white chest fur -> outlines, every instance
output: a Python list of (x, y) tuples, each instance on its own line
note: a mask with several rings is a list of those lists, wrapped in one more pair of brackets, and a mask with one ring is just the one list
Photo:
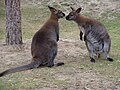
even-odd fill
[(83, 27), (79, 26), (80, 32), (81, 30), (84, 35), (85, 33), (85, 31)]
[(82, 37), (84, 40), (85, 31), (83, 27), (79, 26), (78, 26), (80, 30), (83, 34)]

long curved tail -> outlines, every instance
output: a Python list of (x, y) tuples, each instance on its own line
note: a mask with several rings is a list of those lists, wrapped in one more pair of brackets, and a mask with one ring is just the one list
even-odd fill
[(9, 69), (4, 71), (1, 73), (0, 72), (0, 77), (4, 76), (8, 74), (17, 72), (31, 69), (39, 67), (40, 63), (38, 62), (31, 62), (31, 63), (26, 65), (14, 68)]

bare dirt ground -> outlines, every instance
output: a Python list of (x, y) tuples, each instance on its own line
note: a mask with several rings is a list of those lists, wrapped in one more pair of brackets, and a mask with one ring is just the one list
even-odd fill
[[(60, 86), (51, 85), (53, 86), (48, 85), (47, 87), (43, 87), (38, 89), (33, 89), (36, 90), (120, 90), (120, 85), (109, 79), (92, 70), (86, 70), (82, 69), (85, 67), (80, 66), (80, 63), (81, 61), (84, 62), (85, 57), (89, 55), (88, 54), (83, 42), (79, 41), (68, 40), (66, 39), (61, 39), (58, 44), (59, 46), (58, 45), (59, 51), (58, 49), (58, 54), (55, 60), (56, 62), (63, 61), (65, 62), (65, 66), (59, 68), (62, 68), (62, 70), (58, 72), (57, 70), (53, 76), (56, 79), (54, 80), (59, 80), (67, 82), (67, 84), (59, 87)], [(23, 46), (20, 47), (23, 49), (21, 49), (16, 46), (2, 46), (4, 45), (0, 44), (0, 71), (2, 71), (8, 68), (14, 67), (26, 64), (30, 62), (31, 57), (30, 50), (30, 46), (31, 40), (27, 40)], [(18, 90), (23, 90), (22, 88)], [(55, 69), (59, 70), (58, 68)], [(35, 78), (34, 76), (33, 78)], [(41, 76), (40, 78), (42, 78)], [(27, 90), (29, 90), (28, 88)]]

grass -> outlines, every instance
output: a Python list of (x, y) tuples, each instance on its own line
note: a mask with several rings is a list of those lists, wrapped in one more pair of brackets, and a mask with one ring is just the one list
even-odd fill
[[(106, 27), (107, 28), (112, 40), (112, 45), (110, 54), (112, 58), (113, 56), (114, 62), (111, 63), (111, 62), (104, 61), (102, 58), (99, 60), (94, 64), (90, 64), (89, 59), (89, 57), (87, 56), (82, 59), (79, 58), (81, 57), (77, 57), (73, 58), (72, 56), (63, 56), (62, 59), (65, 60), (66, 60), (66, 65), (60, 68), (51, 68), (53, 69), (44, 68), (26, 71), (24, 72), (19, 72), (15, 74), (10, 75), (2, 78), (0, 78), (0, 90), (19, 90), (23, 89), (30, 90), (44, 87), (53, 88), (68, 87), (72, 85), (74, 83), (72, 82), (71, 82), (70, 78), (64, 79), (56, 79), (56, 74), (61, 73), (65, 76), (65, 75), (70, 76), (68, 75), (72, 75), (74, 76), (77, 71), (77, 70), (83, 72), (91, 70), (103, 76), (104, 76), (120, 85), (120, 52), (119, 54), (120, 48), (120, 40), (119, 42), (120, 36), (120, 18), (119, 14), (113, 14), (116, 18), (112, 20), (103, 19), (101, 18), (99, 19)], [(43, 6), (32, 6), (30, 5), (26, 6), (27, 5), (22, 5), (21, 12), (22, 10), (22, 26), (23, 40), (27, 39), (31, 39), (36, 31), (39, 30), (39, 29), (44, 22), (48, 18), (49, 12), (48, 8), (42, 5)], [(79, 30), (76, 24), (73, 22), (66, 21), (65, 19), (61, 19), (60, 22), (60, 38), (75, 40), (79, 40)], [(5, 10), (4, 8), (0, 8), (0, 40), (2, 40), (4, 39), (5, 29)], [(1, 0), (0, 3), (0, 7), (4, 7), (3, 0)], [(72, 63), (67, 63), (67, 61), (72, 61)]]
[[(46, 23), (44, 21), (48, 18), (44, 18), (42, 17), (47, 17), (48, 15), (48, 10), (46, 10), (46, 7), (39, 7), (41, 8), (34, 6), (30, 7), (32, 6), (27, 6), (29, 7), (24, 7), (21, 9), (22, 15), (22, 27), (23, 35), (23, 39), (27, 39), (25, 38), (29, 39), (33, 37), (34, 33), (38, 30), (40, 29), (38, 28), (40, 28), (42, 23)], [(43, 13), (45, 14), (42, 14)], [(42, 18), (44, 19), (41, 19)]]
[[(70, 83), (65, 80), (56, 80), (54, 76), (57, 71), (58, 70), (53, 69), (43, 68), (42, 69), (32, 70), (33, 71), (21, 72), (25, 74), (24, 75), (17, 73), (15, 76), (14, 74), (11, 76), (3, 79), (6, 79), (1, 82), (3, 83), (0, 83), (0, 87), (3, 89), (0, 89), (1, 90), (8, 90), (8, 87), (13, 90), (17, 90), (21, 88), (27, 89), (27, 90), (31, 89), (35, 89), (37, 86), (37, 88), (50, 87), (54, 88), (59, 87), (65, 86), (66, 85)], [(37, 72), (42, 72), (42, 74), (41, 74)], [(36, 74), (36, 75), (34, 74), (35, 72)], [(19, 79), (16, 79), (17, 78)]]
[(5, 33), (5, 11), (4, 0), (0, 0), (0, 39), (4, 39)]

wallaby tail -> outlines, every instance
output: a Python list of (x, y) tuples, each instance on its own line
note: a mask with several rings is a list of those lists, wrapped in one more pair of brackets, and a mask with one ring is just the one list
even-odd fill
[(31, 62), (30, 64), (18, 67), (9, 69), (4, 71), (1, 73), (0, 72), (0, 77), (1, 77), (8, 74), (17, 72), (31, 69), (39, 67), (40, 63), (33, 61), (35, 62)]

